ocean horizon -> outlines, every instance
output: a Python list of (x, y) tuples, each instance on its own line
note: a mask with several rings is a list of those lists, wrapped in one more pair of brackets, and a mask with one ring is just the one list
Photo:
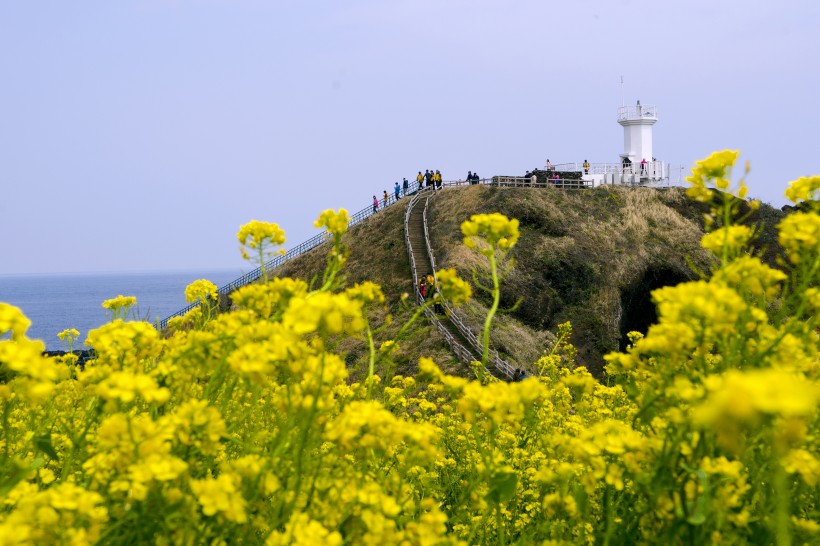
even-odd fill
[(74, 349), (82, 349), (89, 331), (105, 324), (111, 320), (101, 302), (120, 295), (137, 297), (137, 304), (130, 319), (145, 320), (153, 324), (186, 307), (184, 291), (186, 286), (197, 279), (207, 279), (220, 287), (226, 285), (242, 276), (245, 271), (228, 269), (194, 271), (70, 273), (16, 274), (0, 274), (0, 301), (19, 307), (32, 323), (27, 333), (29, 339), (41, 339), (45, 344), (47, 350), (62, 350), (66, 348), (63, 342), (57, 338), (57, 334), (65, 329), (74, 328), (80, 332), (79, 340), (75, 342)]

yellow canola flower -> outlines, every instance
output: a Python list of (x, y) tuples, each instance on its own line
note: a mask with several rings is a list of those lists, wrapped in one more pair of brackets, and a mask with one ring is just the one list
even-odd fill
[(308, 285), (303, 280), (276, 277), (268, 282), (243, 286), (231, 293), (231, 300), (236, 306), (250, 310), (260, 317), (267, 318), (286, 308), (290, 300), (294, 297), (305, 297), (308, 292)]
[[(693, 185), (686, 192), (689, 197), (701, 202), (710, 202), (713, 196), (706, 186), (710, 181), (714, 181), (715, 187), (723, 191), (727, 190), (730, 183), (729, 178), (731, 170), (741, 152), (734, 150), (724, 150), (719, 152), (715, 152), (705, 159), (697, 161), (691, 175), (685, 179)], [(745, 186), (742, 182), (737, 195), (742, 198), (746, 193)]]
[(385, 298), (380, 286), (370, 281), (366, 281), (363, 283), (354, 285), (354, 286), (345, 290), (345, 294), (350, 298), (360, 300), (366, 303), (374, 302), (377, 303), (384, 303)]
[(174, 434), (181, 444), (195, 447), (202, 453), (206, 455), (215, 455), (220, 451), (222, 438), (226, 436), (227, 427), (219, 411), (202, 400), (189, 400), (176, 407), (170, 418), (174, 426)]
[[(113, 298), (103, 301), (102, 307), (110, 311), (110, 315), (113, 320), (121, 319), (123, 320), (127, 319), (130, 309), (135, 306), (137, 302), (136, 297), (132, 296), (127, 296), (119, 295), (115, 298)], [(108, 312), (105, 316), (109, 316)]]
[(805, 449), (795, 449), (788, 452), (781, 462), (784, 468), (788, 473), (797, 474), (801, 477), (806, 484), (812, 487), (816, 486), (820, 480), (820, 459)]
[(318, 228), (326, 228), (328, 232), (332, 233), (333, 235), (340, 236), (346, 232), (350, 221), (347, 209), (339, 209), (338, 212), (331, 209), (327, 209), (321, 213), (317, 220), (314, 222), (314, 226)]
[(0, 544), (94, 544), (99, 539), (104, 525), (108, 519), (108, 512), (104, 505), (104, 499), (100, 494), (69, 482), (62, 482), (42, 491), (34, 491), (20, 498), (13, 510), (0, 520)]
[(337, 443), (346, 450), (361, 449), (378, 449), (392, 453), (401, 448), (401, 444), (409, 442), (420, 448), (412, 451), (417, 454), (435, 455), (435, 441), (439, 432), (433, 425), (426, 423), (414, 423), (401, 421), (377, 401), (354, 401), (347, 405), (326, 431), (326, 439)]
[(190, 486), (202, 508), (202, 512), (207, 516), (220, 515), (230, 522), (239, 523), (246, 523), (248, 518), (245, 510), (246, 502), (241, 493), (241, 477), (234, 474), (224, 473), (216, 478), (208, 478), (201, 480), (190, 480)]
[(329, 530), (306, 514), (301, 512), (294, 512), (291, 516), (283, 531), (275, 531), (266, 539), (265, 546), (341, 546), (343, 539), (339, 532)]
[(68, 339), (73, 341), (79, 337), (80, 333), (77, 329), (72, 328), (68, 329), (62, 331), (57, 334), (57, 336), (60, 340), (64, 340)]
[(736, 253), (745, 249), (753, 238), (754, 232), (750, 227), (741, 225), (732, 225), (720, 228), (703, 236), (701, 242), (701, 246), (719, 256), (720, 256), (725, 246), (731, 253)]
[(261, 246), (273, 245), (278, 246), (284, 244), (286, 240), (284, 231), (280, 228), (278, 224), (255, 220), (253, 220), (241, 226), (237, 236), (240, 243), (244, 246), (255, 249)]
[(155, 402), (162, 405), (170, 398), (170, 392), (167, 388), (158, 386), (156, 382), (151, 376), (140, 373), (133, 373), (126, 371), (115, 371), (97, 385), (94, 392), (106, 400), (117, 400), (126, 404), (135, 401), (138, 396), (148, 403)]
[(744, 468), (743, 463), (739, 461), (731, 461), (722, 455), (716, 458), (704, 457), (700, 463), (700, 468), (704, 470), (707, 474), (719, 474), (730, 478), (741, 479)]
[(125, 311), (136, 304), (136, 297), (132, 296), (128, 296), (118, 295), (117, 297), (106, 300), (102, 302), (102, 307), (110, 310), (116, 313), (121, 311)]
[(476, 248), (476, 238), (483, 238), (490, 247), (480, 249), (481, 254), (490, 255), (496, 247), (503, 251), (508, 251), (515, 245), (519, 237), (519, 223), (517, 219), (511, 219), (499, 213), (473, 215), (469, 220), (462, 223), (461, 230), (464, 237), (464, 244), (469, 248)]
[(291, 299), (283, 317), (282, 322), (285, 327), (299, 334), (320, 333), (324, 335), (333, 335), (345, 333), (354, 334), (362, 332), (365, 326), (365, 322), (362, 316), (362, 301), (353, 299), (345, 294), (333, 294), (325, 292), (314, 292), (304, 297), (295, 297)]
[(439, 289), (443, 298), (452, 301), (453, 305), (458, 305), (469, 302), (472, 294), (472, 289), (469, 283), (460, 278), (455, 270), (451, 268), (439, 270), (436, 275)]
[(144, 361), (156, 357), (161, 349), (161, 341), (158, 333), (154, 326), (146, 322), (125, 322), (119, 318), (99, 328), (90, 331), (84, 345), (92, 346), (97, 356), (97, 364), (109, 364), (116, 369), (122, 369), (140, 364)]
[(647, 336), (637, 341), (633, 353), (678, 353), (690, 351), (698, 344), (711, 345), (720, 336), (736, 334), (740, 319), (748, 310), (748, 306), (742, 297), (732, 288), (720, 284), (703, 281), (694, 281), (656, 290), (651, 293), (657, 305), (659, 319), (658, 323), (650, 327)]
[(762, 416), (803, 417), (811, 416), (817, 411), (820, 398), (820, 386), (800, 375), (785, 370), (765, 369), (745, 371), (730, 370), (721, 375), (708, 376), (704, 380), (704, 385), (708, 393), (705, 400), (693, 409), (692, 416), (695, 423), (702, 426), (709, 426), (725, 422), (754, 423)]
[(780, 292), (781, 283), (787, 279), (787, 275), (781, 271), (772, 268), (762, 263), (759, 259), (744, 255), (725, 265), (713, 275), (713, 281), (732, 287), (742, 293), (747, 293), (757, 297), (775, 298)]
[(798, 203), (804, 201), (816, 201), (820, 200), (820, 176), (814, 176), (810, 177), (802, 177), (789, 183), (789, 186), (785, 192), (785, 196), (794, 203)]
[(0, 336), (11, 331), (11, 338), (16, 340), (22, 338), (26, 333), (31, 324), (31, 322), (18, 307), (5, 303), (0, 302)]
[(779, 232), (778, 240), (793, 264), (797, 264), (802, 261), (812, 262), (820, 252), (820, 214), (799, 212), (788, 215), (778, 226)]
[(191, 303), (198, 301), (204, 302), (209, 299), (215, 300), (217, 298), (218, 292), (216, 285), (210, 281), (203, 279), (192, 281), (185, 289), (185, 294), (186, 302)]
[(470, 382), (464, 386), (461, 397), (458, 402), (458, 410), (468, 422), (477, 422), (487, 417), (489, 421), (497, 426), (504, 424), (513, 424), (521, 421), (529, 409), (547, 399), (549, 392), (545, 385), (533, 378), (521, 382), (511, 383), (500, 382), (483, 385), (478, 382)]

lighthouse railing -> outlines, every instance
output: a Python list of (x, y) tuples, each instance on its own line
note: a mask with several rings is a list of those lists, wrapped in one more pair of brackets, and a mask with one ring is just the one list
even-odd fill
[(644, 119), (657, 119), (657, 111), (655, 106), (647, 106), (638, 104), (633, 106), (625, 106), (619, 107), (617, 113), (618, 121)]

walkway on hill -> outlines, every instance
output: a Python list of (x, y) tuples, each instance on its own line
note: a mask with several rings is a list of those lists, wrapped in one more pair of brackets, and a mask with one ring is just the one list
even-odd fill
[[(435, 259), (430, 243), (426, 216), (428, 202), (435, 193), (425, 190), (415, 195), (408, 204), (405, 220), (405, 238), (411, 270), (416, 301), (420, 305), (424, 303), (418, 285), (420, 279), (429, 275), (436, 277)], [(438, 315), (430, 308), (425, 309), (425, 314), (445, 338), (458, 358), (469, 364), (473, 361), (480, 361), (483, 353), (483, 346), (474, 332), (470, 331), (453, 308), (445, 304), (446, 314)], [(515, 371), (511, 365), (499, 357), (495, 351), (491, 351), (487, 370), (498, 379), (509, 380), (514, 378)]]

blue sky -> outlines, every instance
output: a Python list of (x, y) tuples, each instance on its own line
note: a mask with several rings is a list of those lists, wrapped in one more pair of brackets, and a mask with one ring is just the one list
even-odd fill
[(812, 1), (758, 2), (722, 1), (376, 1), (126, 0), (74, 1), (0, 0), (0, 229), (4, 236), (0, 274), (71, 272), (251, 269), (240, 258), (235, 233), (251, 218), (277, 222), (287, 231), (289, 248), (317, 233), (311, 222), (326, 208), (364, 209), (372, 195), (425, 168), (440, 169), (445, 179), (464, 177), (468, 169), (483, 175), (518, 174), (546, 162), (617, 161), (624, 135), (615, 118), (622, 99), (658, 107), (659, 120), (654, 129), (654, 154), (661, 160), (688, 167), (714, 150), (737, 148), (753, 165), (748, 181), (753, 196), (780, 207), (787, 181), (820, 172), (819, 33), (820, 3)]

